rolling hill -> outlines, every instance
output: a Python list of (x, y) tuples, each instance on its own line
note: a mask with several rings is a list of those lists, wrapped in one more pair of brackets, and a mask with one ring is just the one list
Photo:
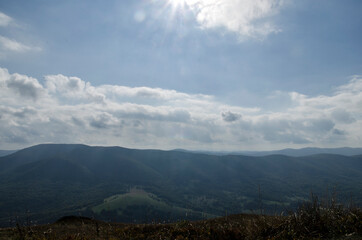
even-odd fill
[[(349, 201), (351, 194), (356, 204), (362, 204), (362, 155), (346, 156), (331, 154), (321, 154), (299, 157), (276, 155), (257, 157), (237, 155), (225, 155), (221, 156), (181, 151), (137, 150), (118, 147), (92, 147), (84, 145), (44, 144), (24, 149), (0, 158), (0, 226), (6, 226), (26, 218), (42, 223), (54, 220), (64, 215), (77, 214), (96, 217), (105, 220), (131, 222), (143, 222), (150, 221), (154, 218), (172, 221), (179, 219), (200, 219), (234, 213), (257, 211), (273, 212), (293, 208), (302, 200), (308, 199), (311, 191), (324, 197), (335, 188), (341, 201)], [(130, 194), (136, 188), (145, 194), (141, 197)], [(133, 201), (125, 198), (136, 197)], [(119, 203), (119, 208), (113, 207)], [(108, 199), (117, 199), (112, 202)]]
[(0, 150), (0, 157), (6, 156), (11, 154), (17, 151), (15, 150)]
[(305, 148), (295, 149), (290, 148), (278, 150), (264, 151), (190, 151), (182, 149), (178, 149), (178, 151), (192, 152), (197, 153), (201, 153), (215, 155), (236, 155), (257, 156), (280, 155), (283, 155), (295, 157), (299, 157), (320, 154), (334, 154), (347, 156), (362, 155), (362, 148), (352, 148), (348, 147), (334, 148), (324, 148), (309, 147)]

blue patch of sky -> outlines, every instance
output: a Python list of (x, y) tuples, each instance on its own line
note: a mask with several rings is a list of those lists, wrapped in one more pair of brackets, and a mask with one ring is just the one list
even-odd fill
[[(271, 94), (276, 90), (287, 91), (295, 91), (310, 95), (327, 94), (335, 87), (346, 83), (351, 75), (362, 73), (362, 2), (357, 0), (343, 1), (326, 0), (322, 1), (291, 1), (272, 20), (282, 31), (278, 33), (272, 33), (263, 40), (249, 39), (240, 42), (235, 33), (228, 32), (224, 29), (199, 29), (195, 20), (177, 15), (176, 19), (168, 19), (166, 14), (159, 18), (153, 17), (154, 11), (161, 11), (159, 5), (153, 5), (147, 1), (33, 1), (0, 1), (0, 10), (15, 19), (23, 27), (2, 28), (1, 33), (32, 42), (38, 40), (43, 50), (39, 52), (10, 56), (5, 59), (0, 59), (0, 64), (11, 72), (17, 72), (36, 77), (41, 81), (43, 75), (60, 73), (69, 76), (76, 76), (95, 85), (110, 84), (167, 88), (189, 93), (211, 94), (223, 99), (227, 102), (244, 106), (263, 105), (264, 97)], [(139, 22), (135, 20), (136, 11), (142, 11), (145, 20)]]

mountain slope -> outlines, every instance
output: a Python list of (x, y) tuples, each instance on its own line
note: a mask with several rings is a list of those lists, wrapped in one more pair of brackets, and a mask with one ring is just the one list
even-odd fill
[(278, 150), (264, 151), (234, 151), (230, 152), (226, 151), (190, 151), (182, 149), (174, 150), (186, 152), (201, 153), (213, 155), (236, 155), (257, 156), (280, 155), (284, 155), (288, 156), (297, 157), (307, 156), (321, 154), (334, 154), (347, 156), (362, 155), (362, 148), (352, 148), (348, 147), (334, 148), (320, 148), (306, 147), (308, 148), (292, 149), (290, 148)]
[(18, 150), (0, 150), (0, 157), (6, 156), (11, 154), (17, 151)]
[[(249, 153), (250, 155), (257, 156), (262, 156), (274, 154), (280, 154), (284, 155), (297, 157), (304, 156), (320, 154), (334, 154), (348, 156), (352, 156), (362, 154), (362, 148), (351, 148), (347, 147), (339, 148), (317, 148), (307, 147), (309, 148), (293, 149), (285, 149), (273, 151), (250, 152)], [(247, 155), (248, 152), (243, 153)]]
[[(102, 213), (92, 211), (93, 207), (101, 204), (109, 197), (126, 193), (132, 188), (136, 187), (151, 194), (168, 206), (166, 209), (180, 208), (189, 210), (195, 214), (190, 219), (204, 218), (199, 213), (218, 215), (254, 210), (263, 207), (266, 211), (282, 210), (288, 207), (292, 208), (302, 199), (307, 199), (310, 191), (324, 195), (327, 189), (336, 187), (342, 200), (347, 200), (352, 193), (357, 203), (362, 203), (362, 155), (350, 157), (338, 155), (322, 154), (303, 157), (291, 157), (280, 155), (257, 157), (234, 155), (218, 156), (180, 151), (136, 150), (117, 147), (91, 147), (83, 145), (53, 145), (44, 144), (21, 150), (10, 155), (0, 158), (0, 217), (0, 225), (5, 225), (12, 216), (19, 216), (30, 211), (33, 218), (42, 222), (54, 219), (65, 214), (81, 212), (90, 215), (102, 214), (98, 217), (105, 219), (110, 218), (128, 221), (145, 221), (140, 214), (131, 216), (133, 211), (156, 213), (157, 206), (130, 205), (127, 217), (119, 215), (120, 211), (105, 208)], [(159, 217), (167, 219), (170, 215), (163, 212)]]

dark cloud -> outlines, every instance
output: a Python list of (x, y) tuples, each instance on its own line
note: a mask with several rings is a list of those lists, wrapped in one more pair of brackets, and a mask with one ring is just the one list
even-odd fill
[(233, 113), (229, 111), (225, 112), (224, 111), (221, 115), (224, 121), (229, 122), (233, 122), (239, 120), (241, 117), (241, 115), (236, 113)]
[(84, 121), (79, 118), (72, 116), (71, 121), (72, 119), (72, 121), (75, 125), (83, 127), (84, 125), (85, 127), (85, 125)]
[(136, 120), (132, 121), (132, 126), (135, 127), (139, 127), (143, 126), (142, 122), (139, 120)]
[(104, 121), (100, 119), (94, 119), (90, 121), (90, 126), (94, 127), (95, 128), (101, 129), (105, 129), (109, 127), (109, 126), (106, 121)]
[(22, 118), (23, 119), (29, 116), (29, 115), (33, 115), (37, 113), (37, 111), (35, 109), (26, 107), (14, 112), (13, 115), (19, 118)]
[(92, 127), (100, 129), (105, 129), (111, 127), (111, 125), (112, 119), (111, 121), (112, 116), (110, 114), (106, 113), (102, 113), (97, 116), (92, 118), (89, 123)]
[(350, 113), (343, 109), (337, 109), (332, 112), (332, 117), (337, 121), (343, 123), (352, 123), (356, 121), (351, 115)]
[(126, 118), (130, 118), (142, 120), (168, 121), (173, 122), (187, 122), (190, 120), (191, 116), (189, 112), (185, 110), (178, 110), (158, 111), (160, 110), (155, 111), (149, 107), (144, 106), (142, 107), (136, 107), (135, 105), (135, 107), (131, 109), (117, 110), (115, 114), (119, 117)]
[(34, 100), (37, 100), (43, 91), (43, 87), (40, 85), (36, 79), (21, 75), (17, 74), (13, 74), (7, 82), (7, 87), (11, 89), (20, 95), (24, 97), (30, 98)]
[(309, 124), (310, 124), (309, 129), (316, 132), (327, 132), (331, 130), (332, 130), (335, 125), (334, 122), (328, 119), (313, 119), (306, 122)]
[(345, 135), (345, 131), (337, 129), (334, 129), (333, 132), (333, 134), (342, 136)]

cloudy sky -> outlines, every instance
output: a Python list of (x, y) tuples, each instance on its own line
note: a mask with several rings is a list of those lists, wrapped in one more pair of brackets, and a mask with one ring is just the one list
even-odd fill
[(264, 150), (308, 147), (362, 147), (362, 1), (358, 0), (189, 0), (132, 0), (86, 1), (0, 0), (0, 149), (17, 149), (41, 143), (82, 143), (92, 145), (112, 145), (136, 148), (219, 150)]

